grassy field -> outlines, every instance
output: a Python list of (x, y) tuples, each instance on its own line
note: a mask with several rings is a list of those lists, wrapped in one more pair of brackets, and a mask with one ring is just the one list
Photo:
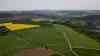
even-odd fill
[[(25, 48), (38, 48), (46, 46), (45, 45), (49, 46), (47, 47), (57, 51), (62, 51), (60, 50), (65, 49), (65, 45), (63, 36), (60, 32), (56, 31), (56, 29), (54, 27), (50, 26), (51, 27), (47, 26), (43, 26), (45, 27), (41, 27), (37, 29), (30, 29), (22, 31), (19, 31), (11, 32), (6, 36), (0, 36), (0, 48), (2, 52), (2, 50), (6, 53), (8, 52), (6, 51), (11, 52), (9, 51), (13, 52), (15, 50), (13, 49), (17, 50), (20, 49), (18, 50)], [(9, 56), (11, 55), (8, 53)]]
[(59, 27), (57, 29), (62, 32), (64, 32), (65, 31), (67, 36), (66, 36), (69, 40), (73, 50), (74, 51), (80, 56), (100, 56), (100, 43), (99, 43), (95, 40), (92, 39), (87, 36), (74, 31), (73, 29), (62, 25), (55, 25), (55, 27)]
[[(72, 48), (78, 48), (79, 49), (75, 49), (73, 50), (75, 51), (81, 56), (83, 56), (78, 52), (81, 52), (81, 50), (77, 50), (80, 49), (81, 47), (88, 48), (94, 48), (99, 49), (100, 47), (100, 43), (99, 43), (94, 40), (89, 38), (89, 37), (82, 34), (76, 32), (70, 28), (62, 25), (51, 25), (49, 26), (41, 26), (40, 28), (30, 29), (19, 31), (9, 32), (8, 35), (4, 36), (0, 36), (0, 56), (15, 56), (17, 52), (26, 48), (42, 48), (40, 47), (44, 48), (46, 46), (51, 49), (54, 50), (55, 53), (64, 54), (62, 55), (69, 56), (75, 56), (69, 49), (67, 41), (65, 44), (65, 39), (63, 33), (63, 32), (66, 33), (67, 36), (66, 37), (67, 39), (68, 37), (71, 43)], [(83, 55), (86, 51), (92, 51), (90, 50), (82, 50), (84, 52)], [(94, 56), (97, 56), (96, 52), (95, 54), (94, 52)], [(88, 52), (90, 53), (92, 52)], [(85, 54), (84, 56), (86, 56)], [(100, 56), (99, 54), (98, 56)]]
[(73, 50), (79, 54), (81, 56), (100, 56), (100, 50), (90, 49), (77, 48), (73, 48)]
[[(76, 32), (71, 28), (65, 26), (59, 25), (54, 25), (59, 28), (59, 30), (63, 32), (64, 30), (66, 33), (66, 34), (70, 41), (73, 48), (77, 48), (75, 47), (79, 48), (81, 47), (88, 48), (93, 48), (100, 49), (100, 43), (99, 43), (95, 40), (92, 39), (87, 36), (80, 33)], [(62, 28), (63, 28), (63, 29), (62, 30)]]

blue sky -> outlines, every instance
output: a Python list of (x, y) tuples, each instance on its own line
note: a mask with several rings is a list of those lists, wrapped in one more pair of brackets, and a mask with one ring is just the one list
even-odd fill
[(44, 9), (48, 9), (51, 10), (49, 9), (56, 10), (100, 10), (100, 0), (0, 0), (0, 10), (37, 10)]

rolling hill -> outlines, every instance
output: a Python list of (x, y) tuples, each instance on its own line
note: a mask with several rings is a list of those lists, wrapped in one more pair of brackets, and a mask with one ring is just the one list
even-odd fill
[[(44, 48), (46, 46), (54, 51), (53, 52), (53, 53), (57, 53), (62, 56), (62, 55), (67, 56), (77, 56), (75, 55), (79, 56), (77, 55), (82, 56), (87, 56), (85, 55), (90, 56), (85, 52), (89, 52), (89, 54), (93, 54), (95, 56), (100, 56), (100, 54), (95, 53), (97, 52), (92, 53), (90, 52), (91, 50), (94, 51), (98, 50), (99, 52), (100, 47), (100, 43), (99, 43), (92, 39), (87, 36), (84, 35), (75, 31), (71, 28), (66, 26), (60, 25), (50, 25), (45, 26), (42, 26), (39, 28), (23, 30), (10, 32), (9, 31), (8, 35), (4, 36), (0, 36), (0, 56), (16, 56), (17, 53), (21, 50), (28, 48)], [(87, 49), (85, 50), (82, 49)]]

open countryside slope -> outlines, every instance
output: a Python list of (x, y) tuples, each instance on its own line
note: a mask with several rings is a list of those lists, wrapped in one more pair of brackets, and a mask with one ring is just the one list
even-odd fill
[(54, 25), (59, 28), (55, 28), (64, 34), (66, 34), (65, 38), (66, 37), (65, 39), (67, 39), (70, 51), (75, 55), (73, 56), (100, 56), (100, 43), (99, 43), (96, 41), (90, 38), (89, 37), (74, 31), (72, 28), (61, 25)]
[(32, 29), (21, 31), (10, 32), (7, 36), (0, 36), (0, 48), (2, 49), (0, 49), (3, 53), (3, 50), (6, 54), (10, 55), (12, 55), (8, 53), (11, 51), (12, 52), (17, 49), (18, 51), (18, 49), (21, 50), (19, 49), (30, 48), (42, 48), (40, 47), (44, 48), (46, 45), (47, 47), (59, 52), (59, 51), (64, 50), (65, 50), (65, 45), (63, 36), (59, 31), (55, 31), (57, 30), (52, 26), (42, 26), (44, 27), (40, 26), (42, 27), (36, 29)]
[(63, 31), (61, 32), (65, 31), (67, 36), (69, 39), (73, 48), (83, 48), (81, 47), (86, 48), (100, 49), (100, 43), (99, 43), (96, 41), (92, 39), (87, 36), (80, 33), (74, 31), (72, 28), (61, 25), (54, 25), (60, 29), (57, 30)]
[[(100, 44), (94, 40), (89, 38), (86, 36), (85, 36), (82, 34), (76, 32), (70, 28), (62, 25), (49, 25), (51, 26), (47, 25), (49, 26), (42, 26), (39, 28), (33, 29), (35, 28), (26, 30), (19, 31), (9, 32), (10, 33), (6, 36), (0, 36), (0, 56), (12, 56), (17, 55), (15, 54), (21, 50), (25, 49), (26, 48), (44, 48), (46, 46), (51, 49), (54, 50), (55, 53), (59, 53), (59, 54), (71, 56), (76, 56), (71, 52), (70, 52), (68, 40), (69, 40), (72, 48), (82, 48), (80, 47), (89, 48), (95, 48), (99, 49), (100, 48)], [(67, 36), (64, 36), (63, 31), (66, 35)], [(66, 37), (67, 41), (65, 41), (65, 37)], [(84, 52), (86, 52), (85, 50)], [(98, 56), (100, 56), (99, 54)]]

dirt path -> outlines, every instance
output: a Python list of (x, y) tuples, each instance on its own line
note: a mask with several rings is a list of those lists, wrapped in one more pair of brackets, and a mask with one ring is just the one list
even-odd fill
[[(80, 56), (74, 51), (73, 50), (71, 43), (71, 42), (68, 36), (64, 30), (60, 30), (64, 28), (58, 27), (60, 28), (57, 28), (55, 27), (57, 31), (61, 32), (63, 35), (65, 40), (65, 44), (67, 44), (69, 49), (75, 56)], [(67, 46), (66, 47), (67, 49)]]
[(73, 52), (72, 46), (70, 40), (64, 31), (63, 33), (65, 40), (66, 41), (67, 41), (70, 51), (76, 56), (80, 56), (74, 51)]

